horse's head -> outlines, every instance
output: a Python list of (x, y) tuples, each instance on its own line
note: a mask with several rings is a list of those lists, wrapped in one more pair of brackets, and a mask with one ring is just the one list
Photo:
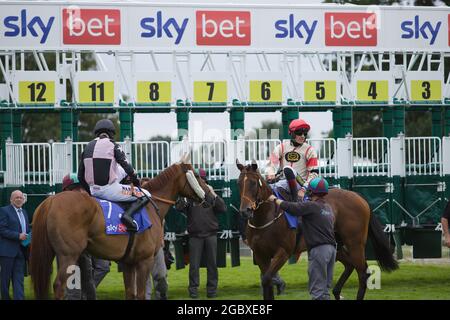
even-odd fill
[(240, 163), (236, 160), (237, 167), (241, 172), (238, 179), (238, 184), (240, 191), (240, 213), (245, 217), (250, 219), (253, 218), (254, 211), (264, 202), (267, 200), (268, 195), (266, 194), (267, 192), (264, 187), (265, 186), (265, 182), (263, 178), (259, 172), (257, 163), (255, 161), (250, 165), (245, 166)]
[(189, 154), (185, 154), (182, 158), (177, 164), (182, 172), (177, 181), (179, 193), (179, 195), (189, 198), (193, 200), (201, 203), (205, 202), (210, 205), (213, 205), (214, 201), (214, 196), (206, 183), (195, 171), (193, 167), (189, 162)]

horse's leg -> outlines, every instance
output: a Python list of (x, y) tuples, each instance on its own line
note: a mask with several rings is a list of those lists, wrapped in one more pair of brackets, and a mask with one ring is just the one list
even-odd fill
[(154, 260), (153, 256), (152, 256), (144, 260), (141, 260), (136, 266), (136, 277), (137, 295), (137, 299), (142, 300), (146, 299), (145, 298), (146, 286), (147, 282), (152, 270), (153, 270), (153, 264)]
[(336, 300), (340, 300), (341, 298), (341, 292), (344, 285), (347, 280), (353, 271), (354, 267), (346, 251), (342, 246), (337, 252), (336, 256), (336, 260), (340, 261), (344, 266), (344, 270), (332, 291), (334, 296)]
[(272, 276), (267, 277), (267, 270), (269, 269), (271, 262), (271, 258), (269, 257), (260, 257), (256, 255), (255, 256), (255, 261), (258, 266), (259, 266), (261, 274), (261, 284), (263, 288), (263, 299), (266, 300), (274, 300), (274, 295), (272, 281)]
[(127, 300), (131, 300), (136, 299), (136, 276), (135, 278), (136, 270), (135, 265), (125, 264), (124, 262), (123, 267), (123, 274), (125, 290), (125, 297)]
[[(61, 255), (57, 257), (58, 261), (58, 271), (53, 286), (54, 291), (55, 299), (60, 300), (64, 299), (65, 291), (67, 285), (67, 281), (69, 274), (73, 273), (76, 269), (68, 268), (72, 266), (76, 266), (76, 261), (77, 263), (78, 256), (63, 256)], [(79, 279), (73, 279), (81, 285), (81, 275)]]
[(357, 300), (361, 300), (364, 299), (365, 294), (367, 287), (367, 280), (369, 276), (367, 272), (368, 265), (365, 259), (365, 248), (361, 245), (350, 248), (349, 253), (351, 261), (358, 274), (359, 283), (359, 287), (357, 295)]
[[(262, 281), (263, 283), (268, 281), (267, 279), (273, 280), (272, 279), (278, 271), (279, 271), (289, 258), (289, 256), (286, 251), (282, 248), (280, 248), (276, 253), (274, 257), (272, 258), (268, 268), (264, 274), (263, 275)], [(274, 299), (273, 286), (271, 285), (272, 290), (271, 291), (271, 295), (272, 295), (269, 299), (273, 300)]]

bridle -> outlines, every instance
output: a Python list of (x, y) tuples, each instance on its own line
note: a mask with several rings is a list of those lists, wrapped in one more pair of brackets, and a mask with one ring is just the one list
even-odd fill
[[(244, 185), (242, 195), (243, 193), (242, 198), (247, 200), (250, 202), (252, 211), (256, 211), (262, 204), (271, 202), (267, 199), (263, 200), (262, 199), (258, 200), (258, 196), (260, 193), (261, 188), (262, 190), (262, 184), (261, 179), (262, 178), (258, 177), (258, 185), (256, 195), (256, 200), (253, 200), (246, 196), (245, 191), (246, 182), (248, 173), (244, 173)], [(247, 223), (249, 227), (253, 228), (254, 229), (263, 229), (271, 225), (272, 224), (281, 217), (284, 213), (284, 211), (281, 211), (275, 218), (265, 224), (261, 226), (256, 226), (251, 223), (249, 219)], [(276, 207), (278, 206), (275, 203)]]
[(260, 179), (258, 176), (258, 183), (257, 190), (255, 198), (255, 200), (253, 200), (248, 197), (247, 196), (245, 191), (246, 187), (246, 183), (245, 183), (248, 178), (247, 179), (247, 174), (250, 174), (248, 173), (244, 173), (243, 188), (242, 195), (243, 193), (242, 198), (245, 199), (250, 202), (251, 209), (254, 211), (255, 211), (264, 203), (269, 201), (266, 198), (265, 200), (259, 199), (258, 201), (258, 196), (262, 187), (261, 177)]

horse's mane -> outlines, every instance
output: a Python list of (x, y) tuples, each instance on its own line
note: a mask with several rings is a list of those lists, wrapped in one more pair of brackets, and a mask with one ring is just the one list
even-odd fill
[(145, 178), (145, 187), (150, 190), (157, 190), (162, 188), (165, 187), (170, 180), (173, 180), (177, 173), (177, 166), (175, 165), (171, 165), (163, 171), (158, 175), (152, 179)]

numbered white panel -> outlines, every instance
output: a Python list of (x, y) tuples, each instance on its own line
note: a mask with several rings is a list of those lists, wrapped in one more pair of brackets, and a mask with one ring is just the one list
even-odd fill
[(56, 71), (16, 71), (12, 73), (13, 77), (12, 81), (13, 85), (13, 89), (16, 101), (20, 104), (59, 104), (59, 79)]
[(419, 102), (436, 101), (441, 101), (443, 98), (443, 92), (444, 80), (443, 73), (439, 71), (433, 72), (428, 72), (416, 71), (414, 72), (408, 71), (406, 75), (406, 83), (410, 102), (411, 101)]
[(81, 71), (74, 74), (75, 95), (76, 102), (80, 104), (114, 104), (114, 106), (118, 106), (118, 80), (116, 75), (114, 72), (92, 71)]
[(334, 71), (330, 71), (328, 72), (303, 72), (300, 77), (301, 97), (302, 101), (308, 103), (340, 103), (341, 94), (340, 89), (342, 80), (340, 72)]
[(190, 77), (191, 85), (191, 101), (195, 103), (207, 103), (226, 104), (230, 101), (229, 94), (230, 74), (223, 72), (193, 72)]
[(283, 73), (279, 72), (257, 72), (253, 73), (246, 73), (247, 101), (253, 103), (268, 103), (281, 104), (286, 100), (284, 96), (283, 83), (284, 78)]
[(352, 90), (355, 101), (363, 103), (392, 103), (394, 91), (394, 80), (393, 73), (388, 71), (361, 71), (356, 73), (355, 73), (352, 84)]
[(133, 77), (134, 89), (134, 102), (141, 104), (146, 104), (159, 103), (164, 104), (173, 103), (173, 88), (175, 77), (174, 73), (166, 72), (136, 72)]

